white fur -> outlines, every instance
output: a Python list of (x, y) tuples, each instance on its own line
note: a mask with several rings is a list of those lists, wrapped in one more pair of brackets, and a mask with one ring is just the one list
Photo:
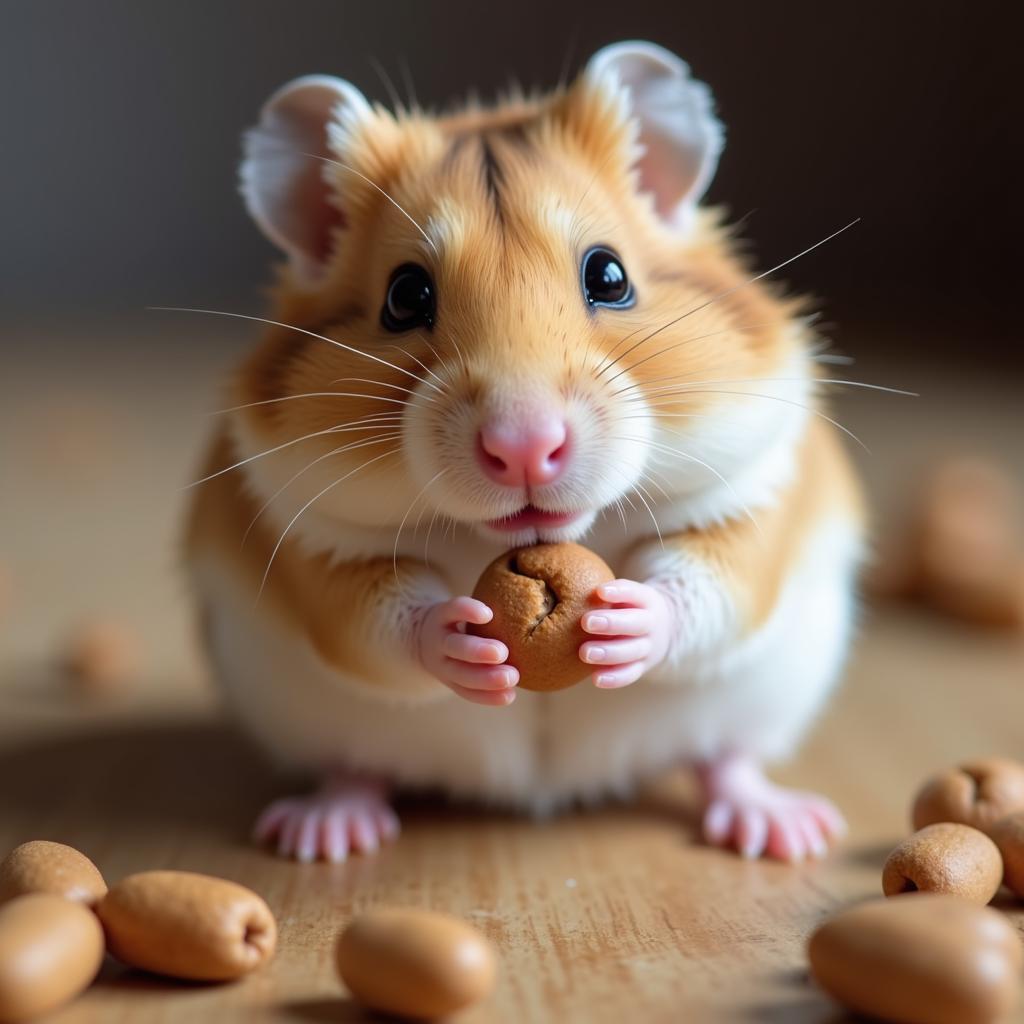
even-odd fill
[(522, 693), (509, 709), (484, 708), (460, 700), (436, 683), (427, 703), (420, 687), (381, 693), (326, 666), (302, 637), (253, 604), (253, 597), (218, 560), (209, 556), (193, 568), (208, 619), (211, 655), (231, 706), (252, 734), (283, 762), (315, 772), (340, 764), (382, 773), (409, 787), (439, 786), (454, 794), (545, 812), (567, 802), (627, 793), (638, 781), (681, 761), (710, 758), (734, 748), (769, 760), (788, 755), (832, 687), (846, 649), (851, 620), (851, 577), (858, 554), (857, 532), (853, 524), (833, 518), (809, 538), (770, 620), (739, 644), (697, 644), (702, 629), (727, 636), (729, 621), (711, 610), (722, 598), (708, 578), (700, 581), (687, 605), (694, 645), (708, 648), (702, 655), (679, 653), (632, 687), (602, 692), (587, 683), (555, 694)]

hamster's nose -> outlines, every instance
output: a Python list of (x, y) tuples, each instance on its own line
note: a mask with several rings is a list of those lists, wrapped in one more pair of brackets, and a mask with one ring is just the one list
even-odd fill
[(540, 417), (527, 423), (519, 425), (494, 421), (484, 425), (478, 435), (476, 449), (478, 461), (486, 475), (495, 482), (509, 487), (534, 486), (551, 483), (561, 475), (567, 465), (570, 445), (567, 425), (563, 419), (556, 417)]

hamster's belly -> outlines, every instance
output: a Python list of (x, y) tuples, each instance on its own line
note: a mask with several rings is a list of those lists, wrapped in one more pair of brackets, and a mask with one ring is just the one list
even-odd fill
[(437, 701), (412, 705), (365, 697), (322, 660), (302, 637), (259, 609), (226, 567), (208, 560), (194, 568), (205, 609), (209, 652), (231, 708), (249, 732), (283, 763), (316, 771), (341, 765), (381, 773), (408, 787), (440, 787), (456, 795), (545, 811), (570, 801), (626, 792), (637, 782), (683, 760), (711, 757), (724, 750), (741, 749), (769, 758), (787, 755), (825, 699), (841, 667), (849, 633), (856, 540), (854, 528), (833, 522), (812, 539), (768, 623), (738, 646), (690, 670), (690, 678), (669, 678), (663, 669), (620, 691), (600, 691), (586, 683), (551, 694), (521, 691), (512, 706), (500, 709), (477, 706), (441, 691)]

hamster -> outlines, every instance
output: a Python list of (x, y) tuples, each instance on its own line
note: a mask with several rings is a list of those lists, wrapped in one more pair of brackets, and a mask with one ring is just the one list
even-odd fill
[[(371, 105), (350, 83), (328, 76), (301, 77), (273, 94), (246, 140), (240, 187), (254, 221), (285, 254), (261, 342), (239, 368), (191, 504), (186, 559), (212, 665), (237, 719), (283, 765), (323, 780), (316, 792), (274, 802), (259, 818), (254, 834), (286, 857), (333, 860), (376, 849), (400, 830), (388, 796), (395, 788), (422, 787), (544, 815), (575, 802), (627, 795), (641, 782), (678, 765), (694, 768), (703, 798), (705, 838), (746, 855), (792, 860), (823, 855), (845, 825), (828, 799), (775, 786), (764, 766), (791, 753), (834, 687), (848, 647), (864, 517), (858, 485), (820, 401), (814, 339), (801, 305), (750, 276), (719, 213), (699, 206), (724, 143), (710, 93), (676, 56), (650, 43), (626, 42), (598, 51), (575, 81), (549, 95), (509, 97), (492, 108), (473, 103), (443, 116)], [(466, 633), (492, 611), (468, 597), (482, 568), (513, 545), (562, 541), (582, 542), (607, 561), (619, 578), (597, 589), (601, 607), (582, 616), (587, 681), (558, 693), (520, 692), (503, 644)]]

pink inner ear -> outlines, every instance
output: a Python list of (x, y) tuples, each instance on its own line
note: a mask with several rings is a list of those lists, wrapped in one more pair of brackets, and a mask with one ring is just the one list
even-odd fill
[(306, 168), (295, 180), (291, 199), (293, 221), (302, 235), (302, 248), (319, 263), (325, 262), (331, 254), (334, 241), (333, 233), (336, 228), (344, 226), (346, 220), (341, 212), (331, 203), (329, 187), (323, 177), (323, 163), (318, 160), (310, 159)]
[(671, 218), (691, 187), (698, 173), (698, 169), (689, 155), (668, 143), (664, 138), (651, 132), (643, 132), (640, 139), (646, 150), (638, 166), (641, 189), (653, 195), (658, 214), (664, 218)]

